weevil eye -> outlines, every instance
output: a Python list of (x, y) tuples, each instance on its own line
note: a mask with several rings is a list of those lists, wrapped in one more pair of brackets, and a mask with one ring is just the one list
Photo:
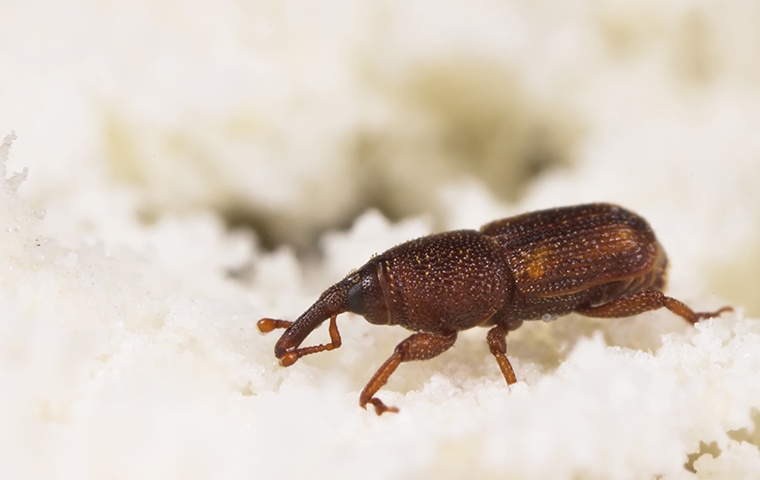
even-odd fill
[(375, 272), (376, 268), (374, 264), (370, 264), (345, 279), (346, 282), (350, 284), (346, 298), (346, 309), (350, 312), (363, 316), (369, 322), (375, 324), (389, 324), (390, 318), (380, 282)]
[(364, 315), (366, 312), (366, 305), (364, 295), (364, 282), (360, 281), (350, 287), (347, 297), (347, 310), (355, 314)]

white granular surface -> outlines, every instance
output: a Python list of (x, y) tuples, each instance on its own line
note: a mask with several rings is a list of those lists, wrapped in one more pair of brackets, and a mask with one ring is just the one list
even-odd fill
[[(0, 152), (0, 467), (0, 478), (81, 479), (421, 478), (682, 479), (760, 478), (760, 193), (760, 9), (756, 2), (496, 2), (367, 1), (186, 3), (169, 0), (114, 3), (74, 2), (10, 2), (0, 7), (0, 137), (7, 135)], [(290, 368), (279, 368), (271, 350), (278, 335), (259, 335), (254, 325), (261, 316), (294, 319), (326, 288), (373, 255), (403, 241), (442, 229), (476, 228), (487, 221), (533, 209), (589, 201), (617, 202), (648, 218), (671, 259), (669, 294), (702, 311), (732, 303), (736, 311), (691, 327), (665, 310), (613, 321), (573, 316), (529, 323), (508, 337), (509, 351), (519, 382), (508, 389), (485, 343), (485, 329), (462, 332), (454, 348), (434, 360), (402, 365), (378, 395), (401, 412), (380, 417), (358, 408), (358, 395), (371, 375), (408, 331), (370, 325), (355, 315), (340, 315), (341, 349), (304, 358)], [(524, 186), (518, 202), (508, 204), (489, 181), (526, 146), (535, 125), (543, 125), (568, 165), (546, 171)], [(229, 229), (219, 211), (233, 208), (260, 214), (273, 237), (314, 249), (306, 256), (287, 246), (262, 248), (263, 229)], [(453, 139), (472, 134), (486, 162), (450, 154)], [(394, 223), (371, 207), (370, 197), (402, 214)], [(328, 341), (323, 326), (307, 342)], [(351, 227), (336, 227), (350, 215)]]

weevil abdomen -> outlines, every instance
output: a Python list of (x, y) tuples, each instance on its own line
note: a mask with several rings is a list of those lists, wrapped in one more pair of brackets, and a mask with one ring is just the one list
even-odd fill
[(534, 212), (489, 223), (480, 229), (483, 234), (494, 238), (501, 247), (505, 259), (514, 277), (514, 285), (520, 301), (513, 305), (512, 314), (524, 320), (540, 317), (545, 313), (556, 314), (568, 313), (584, 303), (597, 304), (631, 293), (651, 288), (660, 289), (665, 286), (667, 258), (651, 228), (643, 218), (625, 209), (609, 204), (590, 204)]
[[(622, 208), (606, 204), (594, 204), (548, 210), (518, 216), (486, 224), (481, 230), (483, 234), (494, 237), (503, 250), (504, 255), (514, 275), (516, 287), (522, 295), (542, 297), (570, 294), (602, 284), (629, 279), (653, 271), (663, 276), (667, 261), (663, 250), (657, 241), (651, 228), (641, 217)], [(661, 286), (665, 279), (660, 277), (660, 285), (650, 285), (656, 287)]]

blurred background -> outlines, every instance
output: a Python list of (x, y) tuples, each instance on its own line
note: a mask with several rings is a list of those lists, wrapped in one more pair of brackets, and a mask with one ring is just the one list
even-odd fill
[[(165, 215), (191, 211), (211, 211), (231, 227), (251, 228), (265, 250), (287, 244), (300, 253), (314, 251), (323, 232), (348, 227), (361, 213), (373, 207), (392, 220), (423, 215), (436, 229), (478, 226), (498, 214), (584, 201), (618, 201), (650, 218), (676, 264), (710, 274), (705, 288), (758, 314), (760, 303), (760, 187), (760, 3), (750, 0), (727, 3), (703, 1), (523, 1), (327, 0), (320, 2), (223, 0), (215, 3), (173, 0), (118, 2), (77, 0), (58, 2), (7, 0), (0, 4), (0, 134), (16, 133), (8, 170), (31, 172), (20, 193), (46, 216), (50, 235), (70, 244), (92, 237), (118, 243), (136, 226), (149, 225)], [(481, 197), (500, 207), (483, 210)]]

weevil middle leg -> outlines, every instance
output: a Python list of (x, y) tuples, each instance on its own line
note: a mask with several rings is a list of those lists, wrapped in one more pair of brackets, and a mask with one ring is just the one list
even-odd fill
[(489, 330), (487, 336), (487, 341), (490, 351), (494, 356), (506, 381), (507, 385), (516, 384), (516, 376), (510, 362), (506, 356), (506, 336), (509, 330), (506, 325), (500, 323)]

